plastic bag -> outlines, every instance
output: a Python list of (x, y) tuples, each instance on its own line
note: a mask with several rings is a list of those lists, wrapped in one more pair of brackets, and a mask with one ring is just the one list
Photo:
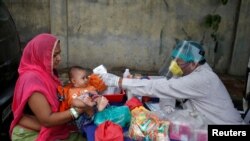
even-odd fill
[(126, 106), (110, 106), (108, 107), (102, 111), (97, 113), (96, 114), (94, 118), (94, 122), (97, 126), (98, 125), (108, 120), (109, 120), (115, 123), (121, 125), (119, 126), (126, 127), (130, 122), (131, 118), (131, 114), (129, 108)]
[(143, 104), (138, 98), (134, 97), (133, 96), (130, 100), (126, 101), (125, 105), (129, 107), (130, 110), (133, 110), (134, 108), (142, 106)]
[(205, 141), (207, 140), (207, 123), (205, 118), (200, 114), (196, 111), (190, 110), (191, 109), (187, 109), (183, 110), (177, 110), (168, 115), (168, 120), (172, 121), (171, 122), (170, 127), (170, 134), (169, 132), (170, 139), (179, 140), (190, 140), (197, 141), (201, 139)]
[(174, 111), (175, 109), (174, 110), (176, 103), (176, 99), (172, 98), (161, 98), (159, 104), (159, 105), (161, 109), (162, 110), (164, 110), (162, 111), (168, 114)]
[(140, 141), (145, 140), (164, 141), (169, 141), (168, 132), (170, 122), (166, 120), (161, 120), (154, 114), (147, 110), (142, 106), (140, 107), (138, 107), (133, 110), (132, 111), (132, 117), (130, 126), (129, 131), (129, 135), (132, 139)]
[(123, 131), (121, 127), (118, 125), (110, 121), (106, 121), (104, 122), (98, 126), (96, 130), (95, 131), (95, 141), (123, 141), (124, 139), (123, 135)]

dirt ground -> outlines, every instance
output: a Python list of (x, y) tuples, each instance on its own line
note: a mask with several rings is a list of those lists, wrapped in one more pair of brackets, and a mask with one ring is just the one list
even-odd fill
[(218, 74), (222, 81), (226, 87), (232, 99), (235, 106), (238, 110), (243, 110), (242, 107), (242, 100), (245, 92), (246, 86), (246, 78), (232, 76), (226, 75)]

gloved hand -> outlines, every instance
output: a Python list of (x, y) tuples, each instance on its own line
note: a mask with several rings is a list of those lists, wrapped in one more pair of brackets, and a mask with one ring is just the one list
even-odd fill
[(101, 73), (103, 74), (99, 74), (101, 78), (107, 86), (119, 87), (119, 84), (118, 84), (120, 77), (117, 76), (113, 74), (109, 73)]
[(164, 99), (160, 99), (160, 101), (159, 105), (161, 109), (162, 110), (166, 113), (170, 113), (174, 111), (175, 111), (175, 104), (176, 100), (171, 98), (164, 98), (166, 99), (162, 98)]
[(167, 113), (170, 113), (175, 111), (174, 107), (170, 106), (166, 106), (162, 109)]

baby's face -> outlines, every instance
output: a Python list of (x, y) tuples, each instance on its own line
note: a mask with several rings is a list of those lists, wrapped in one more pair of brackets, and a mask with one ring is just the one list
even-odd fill
[(73, 78), (71, 78), (75, 81), (73, 82), (75, 87), (85, 87), (88, 80), (87, 78), (87, 74), (86, 71), (82, 70), (75, 70), (73, 73)]

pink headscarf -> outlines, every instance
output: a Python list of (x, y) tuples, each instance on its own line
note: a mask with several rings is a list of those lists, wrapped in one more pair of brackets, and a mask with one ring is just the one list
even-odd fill
[[(18, 70), (19, 74), (19, 77), (16, 83), (13, 100), (12, 110), (14, 115), (14, 119), (11, 124), (10, 129), (10, 133), (12, 133), (14, 126), (18, 123), (22, 116), (24, 111), (24, 108), (30, 96), (35, 92), (39, 92), (45, 96), (47, 100), (50, 105), (53, 112), (57, 112), (59, 107), (59, 102), (57, 96), (57, 86), (61, 84), (58, 78), (53, 72), (53, 53), (56, 46), (59, 40), (54, 36), (50, 34), (43, 33), (33, 38), (26, 46), (24, 50)], [(69, 127), (68, 129), (65, 125), (60, 126), (56, 126), (48, 128), (42, 126), (36, 141), (50, 141), (58, 139), (64, 139), (68, 137), (69, 133)]]

